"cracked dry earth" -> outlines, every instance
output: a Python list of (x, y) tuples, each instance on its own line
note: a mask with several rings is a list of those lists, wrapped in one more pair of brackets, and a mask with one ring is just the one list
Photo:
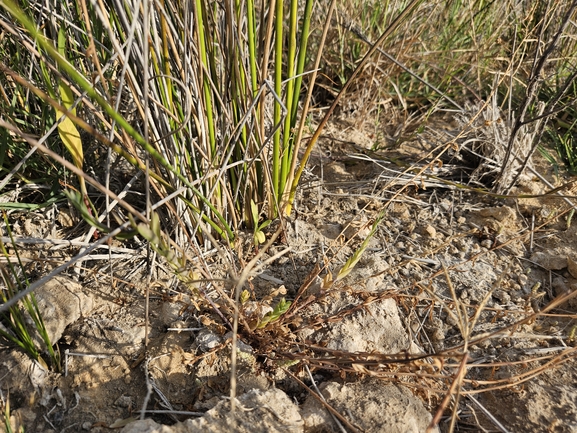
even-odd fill
[[(27, 432), (174, 432), (425, 432), (460, 370), (466, 326), (471, 325), (467, 362), (459, 400), (450, 399), (435, 431), (447, 431), (455, 411), (455, 431), (520, 431), (577, 432), (577, 384), (574, 337), (577, 300), (568, 299), (548, 311), (547, 304), (577, 290), (577, 224), (570, 224), (564, 201), (554, 197), (496, 200), (421, 178), (403, 181), (400, 168), (384, 159), (351, 156), (366, 140), (361, 133), (342, 132), (325, 141), (302, 187), (293, 219), (287, 222), (282, 241), (267, 252), (270, 257), (288, 246), (292, 249), (252, 278), (247, 286), (251, 294), (243, 313), (261, 316), (283, 296), (300, 306), (284, 321), (253, 334), (241, 332), (237, 347), (237, 398), (233, 414), (230, 401), (231, 335), (225, 323), (207, 306), (158, 268), (157, 282), (151, 287), (149, 351), (144, 357), (144, 244), (134, 244), (129, 258), (119, 252), (112, 282), (106, 267), (94, 256), (80, 275), (59, 276), (36, 292), (50, 333), (66, 361), (63, 374), (50, 373), (15, 349), (0, 346), (0, 388), (5, 399), (9, 394), (13, 427), (24, 426)], [(19, 235), (36, 238), (66, 238), (66, 227), (57, 214), (11, 215)], [(327, 285), (326, 270), (316, 277), (315, 270), (327, 266), (335, 276), (370, 232), (372, 220), (386, 206), (387, 211), (363, 255), (346, 279)], [(77, 250), (36, 246), (33, 254), (43, 262), (34, 268), (40, 275)], [(547, 190), (536, 179), (527, 179), (512, 192), (540, 195)], [(214, 265), (214, 276), (225, 276), (223, 259), (207, 249), (204, 260)], [(217, 290), (210, 286), (203, 287), (216, 305), (226, 308)], [(415, 143), (405, 143), (405, 156), (415, 154)], [(143, 406), (147, 412), (144, 420), (139, 420)], [(253, 254), (247, 241), (244, 254)]]

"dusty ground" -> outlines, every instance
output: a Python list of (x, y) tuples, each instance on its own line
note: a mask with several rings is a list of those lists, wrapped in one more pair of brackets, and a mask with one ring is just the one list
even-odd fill
[[(429, 159), (421, 160), (436, 143), (427, 134), (396, 147), (395, 164), (383, 157), (388, 152), (360, 154), (372, 140), (354, 129), (342, 124), (330, 131), (312, 161), (291, 221), (287, 221), (282, 238), (267, 254), (272, 255), (288, 246), (292, 250), (267, 267), (246, 286), (252, 295), (243, 310), (249, 322), (257, 320), (283, 297), (297, 302), (281, 321), (254, 332), (241, 330), (238, 352), (237, 395), (235, 414), (230, 413), (231, 335), (227, 326), (206, 302), (202, 302), (160, 270), (151, 292), (149, 350), (144, 353), (144, 245), (132, 244), (130, 256), (117, 245), (113, 280), (99, 257), (84, 263), (85, 271), (58, 279), (38, 291), (50, 330), (65, 360), (66, 375), (47, 372), (18, 351), (0, 346), (0, 387), (5, 399), (9, 392), (14, 426), (24, 425), (27, 431), (78, 431), (103, 432), (122, 427), (124, 432), (276, 432), (328, 432), (339, 431), (394, 432), (424, 432), (460, 371), (464, 373), (459, 402), (449, 401), (439, 423), (439, 431), (448, 431), (453, 411), (457, 431), (530, 431), (577, 432), (577, 380), (574, 333), (577, 302), (574, 298), (551, 310), (543, 310), (552, 300), (577, 290), (577, 225), (569, 222), (566, 203), (552, 196), (512, 199), (496, 198), (457, 188), (438, 179), (465, 181), (468, 173), (461, 162), (448, 158), (425, 171), (426, 176), (400, 176), (407, 161), (423, 168)], [(66, 221), (55, 213), (21, 217), (15, 228), (22, 235), (39, 238), (66, 237)], [(329, 268), (335, 277), (370, 231), (372, 220), (386, 205), (386, 214), (358, 264), (345, 279), (331, 284), (326, 275)], [(43, 272), (56, 262), (77, 250), (35, 246), (36, 272)], [(530, 175), (512, 193), (538, 195), (549, 189)], [(215, 286), (230, 294), (229, 286), (218, 282), (203, 288), (225, 313), (227, 308)], [(225, 275), (225, 262), (210, 250), (204, 259), (215, 265), (215, 275)], [(554, 178), (548, 166), (536, 166), (557, 187), (563, 179)], [(247, 242), (237, 252), (246, 261), (254, 252)], [(465, 370), (459, 369), (465, 344), (469, 357)], [(321, 403), (303, 385), (322, 393), (327, 403)], [(144, 407), (147, 420), (135, 422)]]

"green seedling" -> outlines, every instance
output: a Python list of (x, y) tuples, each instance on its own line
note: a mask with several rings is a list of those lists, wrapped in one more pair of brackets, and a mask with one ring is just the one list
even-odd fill
[(282, 298), (275, 307), (272, 312), (267, 313), (259, 322), (257, 326), (257, 329), (265, 328), (268, 324), (273, 323), (278, 320), (283, 314), (287, 312), (291, 305), (291, 301), (286, 301), (285, 298)]
[(258, 246), (266, 241), (266, 236), (263, 230), (273, 222), (270, 220), (266, 220), (259, 224), (259, 211), (257, 205), (251, 199), (251, 211), (254, 229), (253, 236), (253, 243), (258, 250)]
[(240, 297), (240, 301), (241, 305), (246, 303), (250, 298), (250, 292), (246, 289), (242, 291)]
[(567, 341), (569, 344), (573, 344), (575, 341), (575, 336), (577, 328), (577, 325), (573, 325), (569, 332), (567, 337)]
[(573, 215), (574, 217), (575, 209), (573, 209), (575, 208), (571, 209), (567, 217), (566, 224), (566, 229), (569, 230), (571, 226)]
[(347, 261), (338, 273), (335, 282), (340, 280), (346, 277), (354, 268), (358, 263), (367, 247), (368, 247), (370, 241), (376, 232), (379, 224), (382, 220), (384, 216), (384, 211), (381, 211), (375, 220), (371, 228), (371, 230), (360, 246), (355, 252)]

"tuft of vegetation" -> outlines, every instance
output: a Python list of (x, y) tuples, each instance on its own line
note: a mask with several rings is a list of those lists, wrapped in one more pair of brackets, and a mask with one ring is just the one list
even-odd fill
[(18, 423), (11, 414), (10, 401), (10, 397), (9, 393), (5, 398), (1, 390), (0, 389), (0, 422), (4, 432), (9, 433), (24, 433), (25, 431), (24, 426), (18, 424)]
[[(95, 188), (103, 189), (81, 171), (90, 168), (97, 169), (107, 185), (122, 182), (114, 168), (123, 167), (132, 177), (145, 174), (151, 201), (164, 201), (166, 217), (181, 236), (192, 238), (208, 231), (232, 243), (238, 228), (258, 226), (251, 203), (270, 218), (280, 215), (286, 204), (298, 159), (298, 146), (306, 113), (299, 110), (303, 80), (308, 77), (304, 67), (310, 59), (308, 40), (313, 1), (306, 1), (302, 10), (296, 0), (287, 5), (257, 7), (252, 1), (227, 6), (214, 2), (154, 3), (140, 11), (118, 6), (113, 2), (90, 4), (59, 3), (55, 11), (34, 2), (28, 6), (10, 1), (2, 2), (5, 12), (4, 25), (12, 35), (11, 42), (3, 45), (6, 59), (17, 60), (0, 65), (4, 78), (4, 128), (3, 137), (7, 147), (13, 147), (31, 134), (40, 136), (38, 149), (54, 149), (54, 143), (62, 143), (74, 166), (63, 165), (78, 178), (78, 188), (93, 217), (102, 221), (116, 204), (95, 206)], [(103, 190), (107, 202), (122, 191), (111, 191)], [(76, 189), (71, 178), (62, 187)], [(37, 23), (44, 20), (48, 24), (41, 28)], [(36, 47), (31, 51), (22, 50), (24, 46)], [(30, 72), (22, 65), (31, 65)]]
[[(333, 276), (330, 263), (317, 267), (291, 299), (282, 286), (261, 300), (245, 287), (249, 277), (288, 250), (264, 259), (290, 219), (299, 184), (311, 152), (330, 116), (336, 113), (373, 133), (372, 152), (393, 149), (425, 129), (428, 119), (461, 118), (458, 135), (445, 142), (439, 155), (466, 142), (464, 135), (472, 131), (476, 142), (491, 136), (501, 158), (490, 160), (491, 179), (475, 191), (508, 193), (545, 136), (549, 149), (539, 149), (554, 164), (553, 150), (573, 174), (577, 172), (576, 119), (577, 33), (574, 23), (577, 1), (391, 0), (293, 0), (286, 2), (226, 2), (193, 0), (144, 2), (138, 7), (124, 0), (41, 2), (33, 0), (0, 0), (0, 208), (7, 211), (3, 227), (11, 241), (9, 247), (0, 240), (3, 305), (32, 289), (11, 230), (10, 212), (73, 208), (84, 224), (75, 228), (86, 243), (145, 240), (149, 249), (148, 264), (159, 258), (191, 294), (194, 307), (211, 309), (236, 342), (239, 334), (274, 361), (307, 359), (307, 365), (325, 368), (323, 347), (294, 352), (300, 312), (311, 302), (329, 302), (328, 293), (344, 290), (344, 282), (368, 248), (389, 206), (411, 181), (382, 203), (367, 236)], [(418, 295), (394, 293), (410, 312), (420, 302), (433, 312), (440, 304), (458, 327), (460, 344), (427, 360), (430, 354), (408, 359), (406, 354), (384, 358), (383, 364), (372, 364), (374, 354), (338, 354), (337, 371), (388, 377), (388, 365), (412, 362), (411, 380), (429, 374), (426, 385), (446, 393), (438, 417), (467, 381), (469, 347), (490, 338), (475, 333), (493, 288), (475, 309), (458, 298), (450, 278), (459, 270), (457, 264), (443, 271), (451, 295), (443, 299), (423, 286)], [(10, 308), (0, 305), (0, 335), (45, 365), (60, 369), (59, 355), (50, 342), (32, 292)], [(215, 247), (226, 270), (215, 277), (199, 252)], [(359, 294), (360, 303), (339, 315), (340, 319), (392, 295), (384, 292), (377, 295)], [(494, 332), (495, 336), (539, 317), (538, 311)], [(24, 314), (30, 317), (44, 345), (38, 348), (26, 325)], [(482, 132), (497, 123), (506, 125), (500, 137)], [(443, 361), (458, 359), (456, 377), (444, 369)], [(312, 328), (339, 317), (312, 319)], [(525, 138), (522, 154), (517, 152), (518, 135)], [(435, 157), (423, 171), (443, 164)], [(485, 388), (509, 386), (492, 380)], [(233, 378), (237, 353), (232, 350)], [(506, 174), (513, 160), (515, 173)], [(207, 286), (217, 295), (208, 297)]]
[[(53, 346), (45, 326), (43, 318), (33, 292), (22, 299), (23, 310), (18, 304), (12, 306), (5, 312), (0, 312), (0, 338), (20, 348), (32, 358), (40, 363), (44, 368), (48, 369), (48, 364), (43, 357), (43, 352), (48, 355), (49, 362), (55, 371), (60, 371), (60, 354)], [(0, 291), (0, 299), (4, 305), (29, 285), (29, 280), (26, 274), (26, 269), (16, 247), (6, 214), (4, 212), (4, 221), (8, 230), (8, 234), (12, 242), (12, 247), (14, 251), (14, 256), (9, 253), (4, 243), (0, 238), (0, 252), (6, 263), (0, 264), (0, 271), (4, 289)], [(38, 347), (37, 341), (31, 332), (35, 331), (44, 347)], [(13, 258), (17, 260), (13, 263)]]
[[(575, 28), (569, 21), (575, 10), (575, 3), (558, 0), (550, 2), (489, 2), (477, 0), (471, 2), (435, 0), (422, 3), (417, 12), (379, 47), (378, 53), (354, 85), (341, 109), (343, 114), (374, 134), (378, 148), (393, 148), (408, 134), (421, 129), (431, 114), (440, 112), (461, 112), (468, 103), (476, 104), (488, 102), (494, 93), (499, 94), (500, 108), (505, 114), (505, 120), (513, 125), (517, 116), (522, 123), (533, 124), (541, 103), (547, 107), (544, 112), (547, 124), (542, 127), (555, 133), (562, 125), (573, 134), (577, 96), (574, 90), (577, 66)], [(339, 5), (323, 60), (323, 79), (320, 84), (328, 90), (329, 98), (343, 85), (386, 26), (404, 6), (404, 1), (342, 0)], [(548, 145), (558, 149), (555, 139), (547, 139)]]

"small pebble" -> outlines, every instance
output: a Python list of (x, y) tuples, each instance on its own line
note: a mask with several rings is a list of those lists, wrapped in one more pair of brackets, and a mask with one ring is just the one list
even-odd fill
[(437, 233), (435, 228), (433, 226), (429, 225), (427, 225), (425, 229), (425, 232), (432, 238), (434, 238), (435, 237)]
[(131, 408), (133, 405), (133, 401), (132, 397), (124, 395), (122, 395), (114, 402), (114, 406), (124, 408)]
[(205, 328), (200, 331), (197, 336), (195, 342), (195, 346), (199, 348), (202, 352), (206, 352), (216, 347), (222, 343), (221, 338), (217, 334), (210, 330)]

